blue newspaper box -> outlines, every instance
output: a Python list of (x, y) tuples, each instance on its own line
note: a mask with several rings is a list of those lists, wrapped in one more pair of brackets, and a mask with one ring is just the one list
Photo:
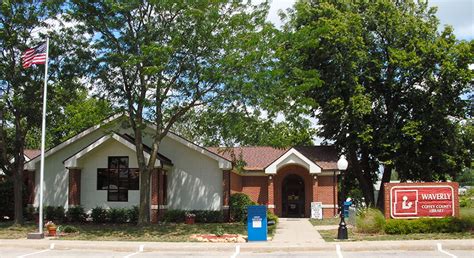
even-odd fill
[(267, 206), (248, 206), (248, 241), (267, 241)]
[(352, 204), (352, 202), (350, 201), (345, 201), (344, 204), (344, 217), (347, 218), (349, 217), (349, 208)]

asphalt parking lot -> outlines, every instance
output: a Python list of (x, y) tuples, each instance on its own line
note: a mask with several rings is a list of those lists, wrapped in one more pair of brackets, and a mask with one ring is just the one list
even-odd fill
[(175, 258), (212, 258), (216, 257), (239, 258), (287, 258), (308, 258), (321, 257), (352, 258), (400, 257), (429, 257), (431, 258), (444, 257), (474, 258), (474, 252), (467, 250), (449, 250), (433, 246), (433, 250), (427, 251), (405, 251), (401, 250), (393, 251), (345, 251), (341, 248), (336, 248), (332, 251), (291, 252), (241, 252), (238, 246), (235, 250), (204, 252), (180, 252), (179, 250), (175, 252), (168, 251), (164, 252), (156, 251), (148, 251), (144, 248), (137, 248), (136, 252), (111, 251), (103, 250), (80, 250), (72, 249), (68, 250), (60, 249), (55, 249), (53, 244), (50, 248), (41, 250), (30, 248), (12, 248), (4, 247), (0, 248), (0, 258), (6, 258), (15, 257), (19, 258), (28, 257), (86, 257), (90, 258), (99, 257), (118, 257), (131, 258), (152, 257)]

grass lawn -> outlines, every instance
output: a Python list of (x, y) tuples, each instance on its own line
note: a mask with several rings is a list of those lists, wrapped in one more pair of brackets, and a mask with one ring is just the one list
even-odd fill
[[(371, 241), (394, 240), (420, 240), (424, 239), (428, 240), (439, 239), (470, 239), (474, 238), (474, 233), (470, 232), (450, 233), (437, 233), (415, 234), (398, 235), (380, 234), (366, 234), (356, 233), (353, 229), (349, 229), (349, 241)], [(329, 242), (338, 241), (336, 238), (337, 236), (337, 230), (322, 230), (317, 232), (319, 232), (325, 241)]]
[[(139, 227), (134, 225), (124, 224), (105, 224), (101, 225), (93, 224), (72, 225), (80, 231), (77, 233), (59, 237), (59, 239), (75, 240), (120, 241), (148, 241), (171, 242), (185, 242), (192, 241), (189, 237), (193, 234), (214, 234), (220, 226), (226, 234), (247, 234), (246, 224), (240, 223), (216, 223), (188, 225), (184, 224), (169, 224), (156, 224), (148, 226)], [(27, 233), (36, 231), (36, 225), (30, 224), (20, 227), (13, 226), (11, 222), (0, 223), (0, 238), (7, 239), (11, 239), (26, 238)]]
[(338, 225), (340, 220), (340, 218), (328, 218), (320, 220), (318, 219), (310, 219), (310, 221), (313, 226), (326, 225)]
[(460, 210), (460, 216), (463, 217), (474, 217), (474, 208), (461, 207)]

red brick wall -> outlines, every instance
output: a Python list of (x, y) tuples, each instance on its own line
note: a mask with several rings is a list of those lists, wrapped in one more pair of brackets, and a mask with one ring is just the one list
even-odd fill
[(275, 213), (279, 216), (282, 216), (282, 183), (285, 177), (289, 175), (295, 174), (299, 176), (304, 180), (305, 186), (305, 216), (308, 217), (310, 216), (310, 207), (312, 200), (313, 193), (312, 176), (306, 168), (296, 165), (288, 165), (278, 170), (274, 180), (275, 209)]
[(69, 206), (73, 206), (80, 205), (81, 195), (80, 196), (81, 182), (81, 170), (79, 169), (70, 168), (69, 171), (69, 183), (68, 202)]
[(448, 185), (452, 187), (453, 187), (454, 194), (453, 199), (454, 197), (454, 216), (459, 217), (459, 199), (458, 190), (459, 184), (456, 182), (429, 182), (425, 183), (385, 183), (384, 186), (384, 203), (385, 211), (384, 209), (385, 217), (385, 218), (389, 219), (390, 217), (390, 207), (391, 209), (390, 200), (390, 191), (392, 187), (397, 186), (419, 186), (424, 185), (422, 186), (439, 185)]
[[(248, 194), (250, 198), (255, 202), (259, 204), (266, 205), (268, 202), (268, 177), (266, 176), (243, 176), (241, 177), (242, 183), (242, 193)], [(232, 178), (231, 181), (232, 183)]]
[(231, 172), (230, 175), (231, 176), (230, 180), (231, 190), (231, 194), (235, 193), (239, 193), (242, 192), (242, 177), (234, 172)]
[[(333, 204), (335, 199), (336, 203), (337, 203), (337, 178), (335, 181), (333, 176), (318, 176), (317, 179), (317, 184), (318, 184), (316, 197), (317, 195), (316, 201), (321, 202), (324, 204)], [(336, 185), (335, 194), (334, 196), (334, 185)]]

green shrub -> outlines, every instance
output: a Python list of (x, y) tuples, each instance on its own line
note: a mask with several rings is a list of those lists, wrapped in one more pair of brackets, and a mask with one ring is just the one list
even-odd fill
[(98, 207), (93, 208), (91, 212), (91, 217), (94, 223), (105, 223), (107, 220), (107, 210), (103, 208), (98, 206)]
[(213, 234), (215, 234), (217, 236), (223, 236), (225, 233), (225, 231), (223, 227), (221, 226), (217, 226), (213, 232)]
[(31, 221), (35, 220), (37, 215), (38, 215), (38, 211), (37, 208), (29, 206), (24, 209), (24, 217), (26, 221)]
[(269, 210), (267, 210), (267, 221), (275, 221), (276, 225), (278, 222), (278, 218), (279, 220), (278, 216), (273, 213)]
[(251, 205), (255, 205), (255, 202), (252, 201), (249, 196), (243, 193), (236, 193), (231, 195), (230, 200), (230, 209), (231, 219), (234, 221), (238, 221), (245, 222), (247, 219), (247, 207)]
[(74, 233), (78, 232), (78, 229), (76, 227), (68, 225), (67, 225), (63, 227), (62, 227), (61, 231), (65, 233)]
[(86, 217), (87, 217), (83, 207), (81, 206), (79, 206), (69, 207), (66, 213), (66, 215), (67, 221), (75, 223), (81, 223), (86, 221)]
[(193, 210), (190, 212), (196, 215), (195, 220), (195, 222), (200, 223), (218, 223), (223, 221), (223, 212), (219, 210)]
[(46, 206), (44, 210), (45, 214), (45, 219), (49, 221), (57, 222), (61, 222), (64, 221), (65, 217), (65, 211), (64, 207), (60, 206), (54, 207), (56, 206)]
[(472, 231), (474, 228), (474, 219), (470, 218), (465, 218), (447, 217), (445, 218), (423, 218), (412, 220), (396, 220), (392, 219), (387, 221), (384, 229), (386, 234), (404, 234), (427, 233), (444, 233), (461, 232)]
[(112, 208), (107, 210), (107, 218), (109, 222), (114, 223), (126, 223), (128, 220), (128, 209), (120, 208)]
[(358, 232), (365, 233), (377, 233), (382, 231), (384, 227), (385, 221), (384, 215), (382, 214), (380, 210), (372, 208), (362, 210), (357, 216), (356, 219), (356, 228)]
[(472, 197), (466, 196), (464, 196), (459, 199), (459, 201), (460, 207), (467, 208), (473, 208), (474, 206), (474, 201), (470, 198)]
[(137, 222), (138, 224), (139, 210), (138, 206), (134, 206), (131, 208), (127, 209), (127, 212), (128, 222), (136, 224)]
[(185, 211), (183, 210), (167, 210), (164, 215), (163, 220), (166, 222), (170, 222), (179, 223), (184, 222), (185, 218)]

